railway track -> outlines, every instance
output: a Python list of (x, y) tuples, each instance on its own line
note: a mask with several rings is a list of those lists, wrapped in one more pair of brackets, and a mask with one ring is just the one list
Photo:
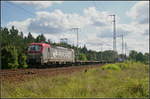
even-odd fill
[(30, 64), (30, 68), (50, 68), (63, 67), (77, 66), (82, 66), (87, 65), (85, 66), (89, 65), (102, 64), (111, 63), (113, 62), (108, 62), (94, 61), (77, 61), (75, 62), (69, 62), (63, 63), (59, 62), (61, 63), (57, 62), (53, 62), (45, 64), (41, 65), (43, 64), (37, 64), (33, 63), (35, 64)]
[(98, 68), (104, 64), (93, 64), (95, 65), (91, 65), (73, 66), (65, 67), (49, 68), (42, 68), (38, 69), (32, 68), (26, 69), (22, 69), (6, 70), (0, 70), (0, 76), (2, 83), (3, 81), (6, 82), (4, 81), (13, 82), (18, 82), (23, 81), (34, 78), (34, 77), (38, 77), (49, 76), (49, 77), (59, 75), (67, 74), (71, 74), (75, 72), (82, 71), (92, 68)]

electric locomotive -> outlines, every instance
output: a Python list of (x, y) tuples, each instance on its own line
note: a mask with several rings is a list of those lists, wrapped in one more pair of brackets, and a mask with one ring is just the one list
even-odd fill
[(27, 60), (28, 64), (50, 64), (57, 63), (61, 64), (68, 63), (73, 63), (75, 62), (75, 58), (74, 51), (73, 49), (70, 49), (62, 47), (52, 47), (51, 45), (44, 43), (32, 43), (30, 44), (29, 44), (27, 52)]

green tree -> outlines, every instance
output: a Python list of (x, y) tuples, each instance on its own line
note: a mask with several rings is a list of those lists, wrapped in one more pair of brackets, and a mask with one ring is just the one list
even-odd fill
[(148, 63), (149, 61), (149, 53), (142, 54), (141, 52), (138, 52), (134, 50), (130, 51), (129, 55), (129, 59), (135, 61), (139, 61), (144, 63)]
[(119, 57), (118, 56), (117, 52), (116, 52), (112, 50), (107, 50), (102, 53), (103, 56), (103, 60), (112, 62), (115, 61), (117, 61), (115, 60)]
[(23, 40), (24, 36), (23, 38), (23, 32), (20, 32), (20, 36)]
[(144, 56), (144, 60), (145, 58), (144, 63), (149, 64), (149, 60), (150, 54), (149, 53), (145, 53)]
[(15, 46), (9, 45), (7, 46), (6, 46), (1, 49), (2, 59), (2, 68), (17, 68), (19, 64), (18, 63), (18, 57), (17, 48), (16, 50)]
[(19, 57), (19, 68), (27, 68), (28, 66), (26, 62), (27, 58), (25, 54), (22, 53)]
[(1, 39), (0, 37), (1, 46), (4, 46), (8, 44), (9, 42), (10, 44), (10, 39), (8, 39), (9, 37), (9, 30), (6, 28), (1, 28), (0, 33), (0, 35)]
[(86, 61), (87, 61), (87, 58), (85, 54), (84, 53), (80, 53), (79, 56), (79, 60)]
[(14, 28), (14, 26), (12, 26), (12, 28), (10, 30), (10, 34), (13, 36), (17, 36), (18, 34), (18, 30)]
[(129, 59), (135, 61), (136, 61), (136, 57), (138, 53), (136, 52), (138, 51), (131, 50), (129, 53)]
[(84, 46), (81, 50), (82, 53), (86, 54), (88, 51), (86, 45), (84, 45)]
[(46, 39), (44, 35), (42, 34), (38, 36), (37, 35), (36, 42), (42, 43), (41, 42), (45, 43), (46, 41)]
[(144, 60), (144, 55), (140, 52), (138, 53), (137, 53), (136, 57), (136, 61), (144, 62), (145, 58)]
[(35, 40), (31, 33), (29, 31), (27, 38), (27, 43), (33, 43)]

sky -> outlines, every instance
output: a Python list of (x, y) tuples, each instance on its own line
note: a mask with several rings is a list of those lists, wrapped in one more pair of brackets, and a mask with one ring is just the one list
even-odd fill
[[(127, 55), (130, 50), (135, 50), (142, 53), (149, 52), (149, 1), (97, 1), (92, 1), (1, 1), (1, 26), (4, 27), (10, 28), (13, 26), (23, 32), (26, 37), (30, 31), (34, 37), (40, 34), (44, 34), (46, 38), (54, 42), (60, 42), (60, 38), (67, 38), (69, 44), (77, 45), (77, 37), (76, 32), (71, 28), (79, 28), (79, 46), (85, 46), (89, 49), (97, 51), (112, 50), (113, 48), (113, 25), (112, 23), (113, 19), (110, 15), (114, 15), (115, 13), (116, 19), (116, 33), (117, 37), (116, 42), (118, 54), (122, 52), (122, 40), (121, 35), (124, 35), (124, 42), (127, 46)], [(125, 49), (124, 52), (125, 54)]]

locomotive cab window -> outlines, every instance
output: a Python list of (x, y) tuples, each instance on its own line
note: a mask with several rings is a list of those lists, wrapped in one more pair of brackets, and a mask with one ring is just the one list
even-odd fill
[(32, 45), (28, 47), (28, 51), (40, 51), (41, 47), (40, 45)]

